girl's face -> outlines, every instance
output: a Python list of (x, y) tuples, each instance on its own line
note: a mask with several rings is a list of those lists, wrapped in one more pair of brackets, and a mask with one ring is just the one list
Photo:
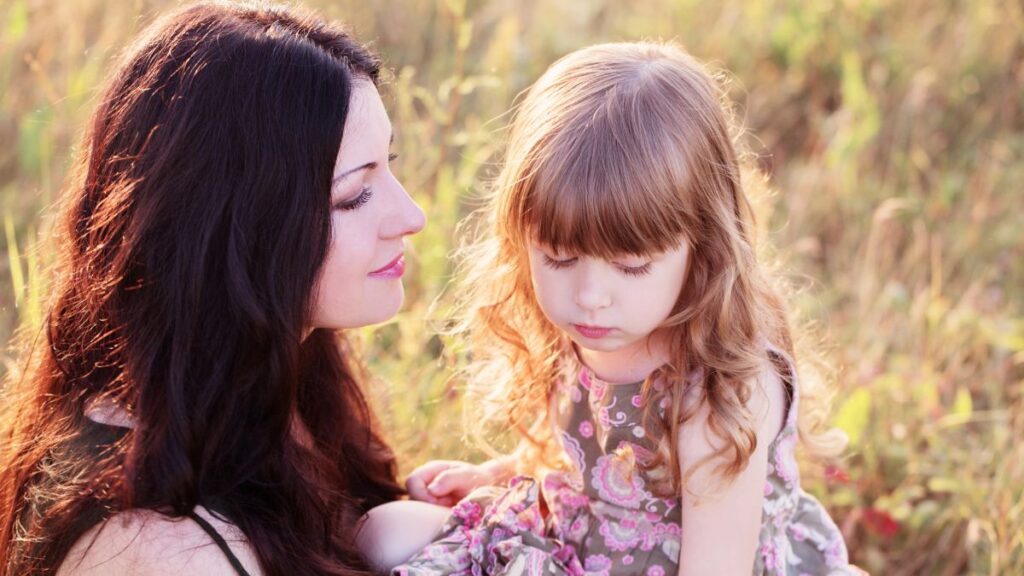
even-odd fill
[(689, 251), (685, 242), (681, 242), (676, 248), (650, 257), (626, 256), (607, 261), (599, 258), (556, 253), (531, 241), (529, 248), (529, 258), (533, 287), (540, 306), (546, 317), (583, 349), (596, 352), (628, 353), (644, 346), (648, 338), (670, 315), (681, 291), (686, 274)]
[(405, 236), (418, 232), (425, 225), (425, 216), (391, 172), (389, 166), (392, 133), (390, 121), (377, 90), (369, 81), (357, 81), (354, 86), (343, 138), (336, 163), (332, 188), (331, 237), (329, 247), (314, 290), (313, 328), (341, 329), (358, 327), (385, 321), (397, 313), (405, 296), (401, 280), (404, 269)]

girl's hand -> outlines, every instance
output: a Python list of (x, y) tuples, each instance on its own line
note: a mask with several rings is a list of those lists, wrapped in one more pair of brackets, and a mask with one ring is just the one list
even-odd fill
[(511, 463), (508, 457), (491, 460), (479, 465), (461, 461), (430, 461), (416, 468), (406, 480), (406, 487), (412, 499), (451, 507), (474, 489), (481, 486), (499, 484), (511, 476)]

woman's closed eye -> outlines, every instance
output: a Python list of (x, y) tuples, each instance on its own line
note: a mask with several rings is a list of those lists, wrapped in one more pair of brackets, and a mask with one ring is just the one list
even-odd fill
[[(373, 194), (372, 188), (368, 185), (364, 185), (357, 196), (351, 199), (337, 202), (334, 206), (334, 208), (345, 211), (349, 211), (357, 209), (366, 204), (371, 198)], [(398, 153), (389, 153), (388, 158), (388, 163), (395, 161), (398, 157)], [(376, 168), (376, 165), (373, 165), (372, 169)]]
[(369, 202), (373, 194), (373, 190), (368, 186), (364, 186), (356, 197), (350, 199), (337, 202), (334, 207), (339, 210), (348, 211), (355, 210)]

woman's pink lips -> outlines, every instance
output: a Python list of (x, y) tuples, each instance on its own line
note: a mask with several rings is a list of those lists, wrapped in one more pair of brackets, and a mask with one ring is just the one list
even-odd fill
[(396, 258), (381, 268), (368, 273), (370, 277), (382, 279), (390, 279), (399, 278), (403, 275), (405, 270), (404, 253), (398, 255)]
[(606, 327), (581, 325), (577, 324), (571, 325), (583, 336), (589, 339), (598, 339), (602, 338), (611, 332), (614, 329)]

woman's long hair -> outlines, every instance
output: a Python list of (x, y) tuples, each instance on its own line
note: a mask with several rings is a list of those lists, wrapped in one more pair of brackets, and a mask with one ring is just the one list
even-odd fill
[[(127, 52), (100, 99), (83, 146), (82, 157), (64, 195), (61, 254), (43, 335), (23, 334), (23, 367), (5, 386), (0, 423), (0, 574), (53, 574), (80, 533), (81, 518), (135, 508), (154, 509), (178, 518), (202, 503), (224, 515), (244, 532), (267, 574), (364, 574), (367, 570), (354, 547), (352, 532), (357, 518), (369, 507), (401, 495), (393, 454), (380, 436), (359, 384), (361, 372), (340, 335), (321, 329), (308, 334), (313, 289), (330, 240), (330, 185), (355, 81), (377, 82), (379, 61), (342, 31), (313, 17), (271, 6), (212, 3), (188, 6), (154, 23)], [(84, 426), (87, 406), (98, 401), (122, 407), (135, 425), (115, 444), (86, 451), (71, 449)], [(296, 425), (308, 430), (307, 441), (297, 441)]]
[[(708, 425), (724, 446), (715, 467), (726, 482), (744, 469), (756, 446), (756, 428), (748, 406), (751, 388), (768, 360), (767, 344), (793, 357), (793, 345), (783, 293), (756, 257), (753, 214), (740, 177), (743, 167), (735, 148), (724, 94), (699, 62), (672, 44), (641, 43), (596, 45), (573, 53), (554, 63), (521, 100), (514, 114), (505, 161), (470, 243), (464, 249), (457, 309), (473, 357), (467, 369), (474, 398), (483, 400), (486, 411), (473, 413), (476, 432), (482, 419), (519, 430), (552, 466), (560, 452), (550, 436), (549, 405), (569, 347), (566, 337), (546, 319), (533, 292), (526, 247), (533, 240), (561, 253), (610, 259), (625, 254), (655, 254), (686, 243), (690, 253), (686, 279), (674, 310), (663, 326), (672, 361), (646, 382), (648, 401), (655, 401), (652, 380), (664, 376), (671, 401), (663, 423), (667, 431), (649, 468), (658, 470), (660, 494), (679, 495), (687, 477), (680, 470), (677, 446), (678, 431), (703, 404), (709, 407)], [(836, 436), (821, 434), (821, 410), (807, 401), (800, 403), (803, 438), (826, 452), (838, 447)], [(686, 404), (682, 389), (691, 374), (702, 374), (699, 402)]]

